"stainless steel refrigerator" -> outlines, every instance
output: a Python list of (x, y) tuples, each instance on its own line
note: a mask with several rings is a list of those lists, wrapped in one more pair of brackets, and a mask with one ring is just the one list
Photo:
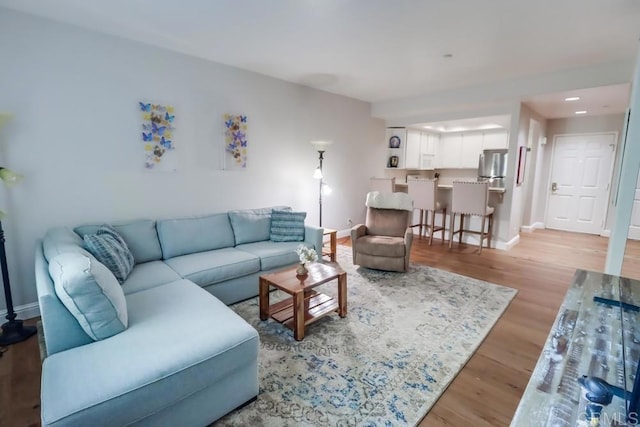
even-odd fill
[(492, 149), (490, 150), (485, 150), (479, 155), (478, 176), (478, 180), (488, 180), (491, 187), (504, 187), (504, 178), (506, 177), (507, 169), (508, 149)]

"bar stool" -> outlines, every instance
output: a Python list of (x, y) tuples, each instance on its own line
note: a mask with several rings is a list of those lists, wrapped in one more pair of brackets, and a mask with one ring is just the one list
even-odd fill
[(377, 191), (381, 193), (391, 193), (395, 192), (395, 177), (391, 178), (383, 178), (371, 177), (370, 182), (369, 191), (374, 192), (372, 191)]
[[(420, 219), (418, 224), (411, 225), (412, 227), (419, 226), (419, 235), (422, 236), (422, 230), (424, 224), (425, 232), (429, 231), (429, 245), (432, 245), (433, 234), (438, 231), (442, 231), (442, 241), (444, 244), (445, 238), (445, 234), (446, 214), (447, 208), (446, 204), (438, 201), (437, 194), (437, 179), (417, 178), (407, 180), (408, 188), (408, 194), (413, 200), (413, 207), (420, 210)], [(435, 216), (437, 211), (442, 211), (442, 226), (435, 226)], [(431, 213), (431, 219), (429, 223), (429, 213)]]
[[(493, 223), (493, 216), (494, 208), (488, 206), (489, 186), (489, 182), (474, 182), (454, 181), (453, 184), (451, 214), (450, 217), (450, 226), (449, 247), (451, 249), (454, 235), (459, 233), (459, 243), (462, 243), (462, 232), (476, 234), (480, 235), (479, 250), (481, 254), (484, 239), (487, 239), (487, 244), (490, 248)], [(464, 221), (465, 215), (473, 215), (482, 217), (481, 227), (480, 231), (469, 230), (464, 228)], [(460, 214), (460, 227), (458, 231), (454, 231), (454, 223), (456, 214)], [(485, 224), (488, 217), (488, 228), (485, 234)]]

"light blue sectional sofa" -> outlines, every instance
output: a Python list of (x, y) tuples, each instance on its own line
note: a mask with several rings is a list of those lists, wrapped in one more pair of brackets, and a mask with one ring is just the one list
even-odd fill
[(297, 263), (296, 247), (301, 243), (319, 250), (322, 244), (322, 228), (304, 225), (304, 242), (277, 242), (270, 239), (271, 208), (220, 213), (196, 217), (156, 220), (138, 220), (114, 225), (133, 255), (135, 266), (122, 285), (129, 325), (123, 331), (104, 339), (94, 341), (58, 297), (49, 264), (53, 261), (59, 271), (66, 273), (77, 267), (68, 262), (69, 254), (81, 254), (93, 263), (99, 262), (84, 248), (82, 235), (94, 233), (100, 225), (50, 229), (37, 247), (35, 264), (37, 289), (46, 347), (46, 357), (42, 365), (41, 413), (43, 426), (140, 425), (205, 426), (258, 395), (258, 360), (259, 338), (257, 332), (226, 305), (258, 295), (258, 275)]

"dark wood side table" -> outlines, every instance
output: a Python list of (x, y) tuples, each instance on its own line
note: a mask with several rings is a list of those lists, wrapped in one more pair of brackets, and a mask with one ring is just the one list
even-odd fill
[[(302, 280), (298, 279), (296, 275), (296, 267), (260, 276), (259, 281), (259, 292), (260, 320), (266, 320), (271, 317), (294, 331), (294, 339), (301, 341), (305, 335), (305, 327), (326, 315), (336, 312), (343, 318), (347, 315), (347, 275), (338, 264), (311, 263), (308, 267), (308, 276)], [(338, 301), (331, 297), (313, 290), (316, 287), (335, 279), (338, 283)], [(270, 305), (269, 298), (270, 287), (274, 287), (292, 296), (291, 297)]]

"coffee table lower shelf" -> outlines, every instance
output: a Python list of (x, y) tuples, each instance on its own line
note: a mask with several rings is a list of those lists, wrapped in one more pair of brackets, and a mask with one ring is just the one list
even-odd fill
[[(305, 293), (304, 302), (304, 325), (306, 326), (327, 315), (339, 311), (339, 307), (338, 303), (334, 298), (312, 290)], [(293, 298), (287, 298), (279, 302), (272, 304), (269, 308), (270, 316), (287, 327), (295, 331), (294, 318), (294, 307)]]

